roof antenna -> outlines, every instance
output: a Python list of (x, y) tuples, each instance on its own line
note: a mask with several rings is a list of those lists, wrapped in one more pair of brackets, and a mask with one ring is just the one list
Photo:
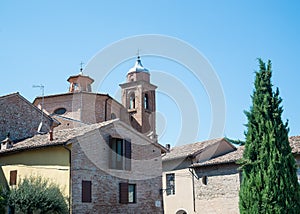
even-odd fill
[(40, 88), (40, 89), (42, 92), (42, 97), (41, 112), (41, 121), (38, 127), (37, 133), (38, 132), (40, 134), (45, 134), (42, 132), (41, 131), (43, 123), (43, 117), (44, 111), (43, 113), (44, 99), (44, 85), (40, 84), (41, 85), (34, 85), (31, 87), (36, 88)]

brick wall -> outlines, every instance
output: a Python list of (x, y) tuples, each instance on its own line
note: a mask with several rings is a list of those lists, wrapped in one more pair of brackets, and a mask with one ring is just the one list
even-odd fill
[[(160, 193), (162, 186), (161, 176), (162, 168), (160, 149), (150, 143), (147, 138), (129, 128), (124, 125), (119, 125), (114, 124), (92, 132), (78, 138), (72, 145), (72, 162), (71, 166), (72, 180), (72, 213), (163, 213), (162, 207), (156, 207), (155, 202), (159, 200), (162, 205), (162, 197)], [(109, 135), (118, 136), (126, 139), (130, 139), (132, 144), (132, 150), (131, 171), (109, 169), (109, 155), (110, 149), (108, 146)], [(127, 182), (136, 184), (137, 195), (137, 199), (136, 203), (130, 204), (119, 204), (119, 182)], [(82, 180), (91, 181), (92, 187), (92, 199), (91, 203), (85, 203), (81, 202), (82, 190), (81, 191)]]
[[(101, 122), (112, 119), (112, 115), (113, 113), (116, 117), (129, 124), (128, 114), (126, 109), (120, 104), (105, 95), (93, 93), (81, 92), (83, 93), (69, 93), (57, 95), (50, 96), (46, 96), (44, 100), (44, 108), (49, 114), (53, 114), (56, 109), (61, 108), (65, 108), (67, 112), (60, 116), (55, 118), (62, 124), (56, 129), (63, 129), (77, 127), (82, 124), (77, 121), (80, 121), (85, 124), (92, 124)], [(40, 107), (42, 100), (41, 98), (37, 98), (33, 104)], [(69, 120), (65, 118), (70, 118), (76, 120), (76, 121)]]
[[(2, 141), (6, 136), (9, 131), (10, 135), (10, 139), (15, 141), (26, 138), (31, 137), (37, 133), (38, 128), (41, 121), (41, 111), (39, 110), (23, 97), (17, 93), (1, 97), (0, 98), (0, 141)], [(43, 125), (41, 131), (44, 132), (48, 132), (52, 123), (51, 119), (45, 116), (43, 118)]]

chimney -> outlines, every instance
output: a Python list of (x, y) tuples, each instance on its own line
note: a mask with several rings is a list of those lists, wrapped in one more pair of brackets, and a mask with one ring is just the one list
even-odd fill
[(10, 137), (10, 133), (8, 133), (6, 139), (5, 138), (2, 142), (1, 140), (1, 150), (8, 149), (13, 147), (13, 141), (11, 141)]
[(167, 151), (168, 150), (170, 150), (171, 146), (170, 144), (166, 144)]
[(52, 141), (53, 141), (53, 130), (50, 130), (49, 133), (49, 140)]

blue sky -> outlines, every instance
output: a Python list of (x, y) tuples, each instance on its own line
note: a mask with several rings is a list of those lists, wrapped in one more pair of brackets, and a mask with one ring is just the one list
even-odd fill
[[(273, 84), (280, 89), (284, 109), (283, 120), (289, 119), (290, 135), (300, 135), (300, 101), (298, 93), (299, 78), (298, 63), (300, 52), (300, 29), (299, 16), (300, 4), (296, 1), (203, 1), (42, 1), (24, 1), (4, 0), (0, 1), (0, 61), (1, 71), (0, 96), (17, 91), (31, 101), (41, 93), (37, 88), (31, 88), (33, 84), (45, 84), (45, 94), (53, 94), (66, 92), (68, 88), (67, 77), (78, 73), (81, 61), (87, 63), (101, 50), (122, 39), (145, 34), (158, 34), (180, 39), (195, 48), (207, 59), (214, 69), (222, 85), (226, 103), (226, 120), (224, 132), (219, 134), (231, 138), (244, 139), (246, 118), (243, 111), (248, 110), (251, 104), (250, 96), (253, 90), (254, 72), (258, 67), (256, 58), (260, 57), (264, 60), (271, 59), (273, 64)], [(194, 79), (190, 71), (179, 63), (157, 57), (142, 57), (143, 65), (152, 71), (162, 71), (177, 78), (192, 96), (197, 107), (195, 114), (198, 124), (196, 136), (192, 133), (182, 128), (182, 117), (185, 113), (181, 111), (180, 105), (161, 90), (157, 97), (157, 106), (159, 121), (158, 127), (161, 143), (181, 144), (210, 138), (212, 118), (209, 98), (204, 86)], [(118, 84), (124, 82), (126, 73), (135, 61), (135, 51), (130, 59), (126, 59), (115, 67), (102, 85), (96, 90), (118, 97)], [(184, 130), (185, 142), (177, 142), (180, 134)], [(170, 83), (166, 81), (157, 87), (162, 88)], [(148, 50), (140, 50), (142, 54)]]

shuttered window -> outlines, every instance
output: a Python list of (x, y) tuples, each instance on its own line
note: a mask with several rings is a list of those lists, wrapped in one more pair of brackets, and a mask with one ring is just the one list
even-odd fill
[(136, 184), (122, 183), (120, 183), (119, 186), (119, 194), (120, 198), (119, 201), (121, 204), (136, 203)]
[(16, 185), (17, 183), (17, 170), (12, 170), (14, 171), (10, 171), (10, 180), (9, 184), (12, 185)]
[(109, 168), (113, 169), (126, 170), (130, 171), (131, 169), (131, 143), (129, 140), (125, 140), (120, 138), (114, 138), (110, 137), (109, 142), (110, 151), (109, 162)]
[(82, 183), (82, 202), (84, 203), (88, 203), (92, 202), (92, 185), (91, 181), (87, 181), (83, 180)]

